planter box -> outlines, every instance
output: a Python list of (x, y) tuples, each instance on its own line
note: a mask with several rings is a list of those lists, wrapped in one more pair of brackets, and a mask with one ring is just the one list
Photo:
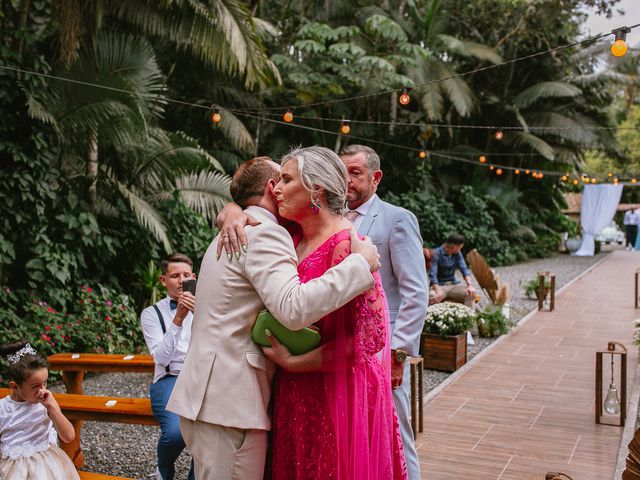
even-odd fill
[(467, 351), (466, 332), (456, 336), (441, 336), (423, 333), (421, 339), (421, 353), (424, 359), (424, 368), (438, 370), (448, 372), (452, 372), (456, 370), (466, 363), (467, 355)]

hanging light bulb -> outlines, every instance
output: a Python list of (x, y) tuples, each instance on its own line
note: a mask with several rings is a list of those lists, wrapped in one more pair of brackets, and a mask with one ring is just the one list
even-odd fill
[(340, 128), (340, 133), (344, 135), (348, 135), (349, 134), (351, 130), (350, 128), (349, 121), (345, 120), (342, 120)]
[(618, 397), (617, 388), (614, 382), (614, 361), (613, 354), (611, 354), (611, 380), (607, 394), (604, 404), (604, 408), (605, 412), (611, 415), (617, 415), (620, 411), (620, 401)]
[(539, 180), (540, 179), (544, 178), (544, 175), (541, 171), (538, 176)]
[(594, 184), (596, 183), (596, 178), (591, 178), (591, 183)]
[(423, 150), (421, 150), (418, 155), (420, 159), (425, 159), (427, 156), (427, 152)]
[(496, 176), (497, 174), (499, 176), (503, 174), (503, 170), (500, 168), (499, 167), (496, 171)]
[(610, 48), (611, 53), (616, 57), (621, 57), (625, 55), (628, 50), (628, 46), (626, 42), (626, 35), (632, 30), (625, 26), (617, 29), (613, 29), (611, 33), (615, 35), (615, 40)]
[(518, 169), (517, 169), (513, 172), (517, 175), (521, 174), (520, 173), (520, 170)]
[(492, 172), (495, 168), (494, 165), (490, 165), (489, 167)]
[(637, 179), (636, 178), (632, 178), (631, 180), (631, 184), (632, 182), (633, 184), (637, 183)]
[(399, 97), (399, 103), (404, 106), (408, 105), (410, 103), (411, 99), (410, 95), (409, 94), (409, 88), (407, 87), (403, 87), (402, 92), (402, 93)]
[(220, 122), (222, 118), (220, 113), (218, 109), (216, 109), (212, 115), (211, 118), (212, 122), (216, 124)]
[(611, 172), (610, 173), (609, 171), (608, 176), (610, 179), (613, 175), (613, 173)]
[(288, 123), (290, 123), (293, 121), (294, 117), (294, 116), (291, 110), (289, 110), (283, 114), (283, 120)]
[(504, 134), (502, 130), (497, 130), (495, 133), (495, 139), (499, 141), (500, 141), (504, 138)]
[(574, 179), (573, 182), (574, 185), (578, 185), (579, 183), (577, 179)]
[(562, 175), (561, 180), (563, 181), (567, 181), (568, 178), (567, 175)]
[(486, 156), (482, 155), (479, 158), (479, 162), (483, 164), (485, 163), (487, 159)]

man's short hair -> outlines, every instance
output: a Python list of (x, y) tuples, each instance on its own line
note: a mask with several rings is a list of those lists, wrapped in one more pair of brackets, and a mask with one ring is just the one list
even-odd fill
[(451, 233), (447, 238), (445, 242), (446, 244), (453, 245), (462, 245), (464, 242), (464, 238), (462, 235), (455, 233)]
[(371, 148), (367, 146), (363, 145), (356, 144), (352, 144), (345, 147), (340, 151), (339, 156), (350, 156), (355, 155), (359, 153), (363, 153), (365, 154), (367, 166), (371, 173), (375, 171), (380, 170), (380, 159), (377, 153)]
[(193, 269), (193, 261), (187, 256), (183, 254), (179, 253), (172, 253), (163, 259), (160, 264), (162, 274), (166, 275), (167, 273), (169, 264), (174, 263), (183, 263), (188, 264)]
[(261, 156), (253, 158), (242, 163), (238, 168), (233, 176), (230, 191), (233, 201), (243, 209), (259, 199), (264, 195), (267, 182), (271, 179), (279, 181), (280, 173), (269, 156)]

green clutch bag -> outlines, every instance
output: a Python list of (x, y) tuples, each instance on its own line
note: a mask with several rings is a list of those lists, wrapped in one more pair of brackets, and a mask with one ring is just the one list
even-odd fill
[(284, 326), (267, 310), (264, 310), (259, 313), (251, 335), (253, 341), (258, 344), (263, 346), (270, 347), (271, 345), (264, 330), (269, 329), (275, 338), (282, 344), (294, 355), (298, 355), (306, 353), (320, 345), (321, 337), (318, 331), (312, 327), (308, 327), (301, 330), (295, 331), (290, 330)]

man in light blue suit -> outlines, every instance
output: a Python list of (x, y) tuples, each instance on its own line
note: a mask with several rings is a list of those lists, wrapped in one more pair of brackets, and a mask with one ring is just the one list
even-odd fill
[(382, 283), (388, 300), (391, 324), (392, 376), (393, 395), (400, 424), (409, 480), (420, 480), (420, 464), (415, 448), (410, 418), (410, 388), (408, 356), (418, 356), (420, 337), (427, 310), (429, 289), (422, 248), (423, 244), (417, 220), (414, 214), (407, 210), (382, 201), (376, 194), (382, 175), (379, 156), (373, 149), (362, 145), (349, 145), (339, 153), (349, 172), (349, 181), (347, 199), (349, 210), (346, 214), (361, 235), (368, 235), (377, 247), (380, 255)]

